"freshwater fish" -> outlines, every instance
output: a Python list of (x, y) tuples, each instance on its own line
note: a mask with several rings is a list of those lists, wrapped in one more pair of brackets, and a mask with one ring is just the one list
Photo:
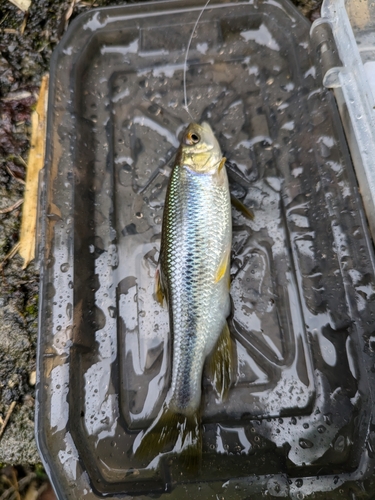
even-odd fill
[(156, 278), (156, 298), (161, 303), (166, 302), (169, 308), (170, 328), (172, 343), (172, 372), (170, 388), (159, 415), (144, 434), (135, 453), (137, 457), (154, 456), (164, 450), (167, 445), (174, 445), (180, 437), (180, 448), (189, 454), (195, 460), (201, 453), (201, 432), (200, 415), (203, 369), (208, 357), (210, 377), (219, 396), (224, 399), (231, 384), (233, 365), (233, 348), (227, 321), (230, 310), (230, 261), (232, 234), (231, 200), (225, 164), (218, 142), (209, 124), (203, 121), (202, 125), (191, 123), (184, 132), (170, 178), (165, 202), (159, 262)]

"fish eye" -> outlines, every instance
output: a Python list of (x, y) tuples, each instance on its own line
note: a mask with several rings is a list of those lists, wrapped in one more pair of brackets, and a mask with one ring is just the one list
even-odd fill
[(188, 133), (185, 139), (185, 143), (188, 145), (193, 145), (198, 143), (201, 139), (199, 135), (195, 132), (192, 132)]

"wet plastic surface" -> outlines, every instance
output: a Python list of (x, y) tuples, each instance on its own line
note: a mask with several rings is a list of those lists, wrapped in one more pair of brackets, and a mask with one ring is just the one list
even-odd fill
[(233, 210), (232, 286), (233, 310), (230, 326), (237, 348), (237, 380), (225, 404), (217, 403), (209, 378), (203, 377), (203, 458), (201, 471), (195, 476), (187, 474), (177, 454), (161, 454), (149, 464), (135, 461), (131, 448), (159, 411), (167, 390), (171, 361), (168, 356), (169, 323), (167, 310), (160, 308), (153, 296), (165, 192), (180, 133), (190, 120), (183, 108), (183, 56), (199, 9), (173, 1), (101, 10), (77, 18), (55, 53), (52, 68), (54, 87), (50, 95), (47, 164), (41, 184), (41, 260), (42, 268), (39, 351), (38, 443), (60, 498), (151, 498), (277, 498), (372, 498), (375, 440), (373, 414), (375, 327), (375, 287), (373, 251), (334, 99), (323, 86), (309, 46), (309, 25), (288, 2), (270, 0), (256, 4), (213, 2), (202, 17), (190, 49), (187, 82), (190, 111), (197, 120), (209, 120), (227, 158), (232, 191), (256, 213), (252, 222)]

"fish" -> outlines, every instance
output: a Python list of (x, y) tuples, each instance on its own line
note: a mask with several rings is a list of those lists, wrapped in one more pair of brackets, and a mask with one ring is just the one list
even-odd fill
[(172, 370), (170, 387), (159, 414), (143, 435), (135, 453), (138, 458), (162, 452), (167, 445), (175, 445), (180, 438), (180, 447), (195, 463), (200, 459), (202, 446), (201, 412), (202, 380), (203, 369), (207, 361), (209, 375), (220, 398), (225, 400), (232, 382), (233, 360), (233, 347), (227, 320), (231, 310), (230, 295), (230, 261), (232, 237), (231, 199), (225, 163), (219, 144), (209, 124), (204, 121), (200, 124), (191, 123), (184, 132), (168, 184), (163, 217), (160, 254), (156, 276), (156, 299), (162, 304), (168, 304), (172, 352)]

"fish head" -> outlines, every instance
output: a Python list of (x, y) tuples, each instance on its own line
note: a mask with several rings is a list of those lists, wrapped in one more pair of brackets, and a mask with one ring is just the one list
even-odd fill
[(180, 148), (180, 164), (186, 166), (197, 173), (208, 173), (215, 172), (219, 167), (222, 156), (221, 150), (218, 142), (210, 126), (207, 122), (202, 122), (202, 124), (192, 123), (188, 125), (183, 135)]

